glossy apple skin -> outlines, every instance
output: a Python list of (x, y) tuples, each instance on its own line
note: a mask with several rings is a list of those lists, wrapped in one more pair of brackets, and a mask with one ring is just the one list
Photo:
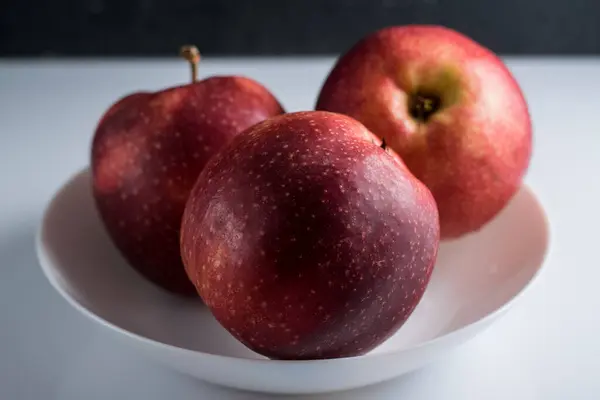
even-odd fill
[[(442, 239), (455, 238), (479, 229), (497, 215), (518, 190), (530, 162), (532, 142), (532, 126), (526, 102), (518, 84), (502, 61), (493, 53), (471, 39), (455, 31), (439, 26), (410, 25), (382, 29), (362, 39), (337, 61), (322, 88), (315, 109), (341, 113), (354, 117), (387, 143), (404, 161), (408, 167), (432, 192), (439, 208)], [(438, 96), (442, 106), (424, 123), (409, 113), (409, 102), (418, 94)]]
[(359, 355), (373, 349), (401, 327), (417, 305), (429, 281), (438, 250), (439, 224), (437, 211), (432, 195), (405, 167), (398, 159), (373, 143), (374, 137), (364, 126), (349, 117), (325, 112), (300, 112), (272, 118), (251, 128), (237, 137), (206, 166), (191, 194), (182, 220), (181, 247), (186, 270), (202, 298), (219, 322), (241, 342), (256, 352), (273, 359), (322, 359)]
[(113, 242), (132, 267), (148, 279), (168, 291), (184, 295), (197, 295), (186, 274), (179, 254), (179, 229), (186, 200), (196, 179), (210, 157), (241, 131), (258, 122), (283, 112), (279, 103), (268, 90), (253, 80), (241, 77), (213, 77), (202, 81), (153, 93), (135, 93), (120, 100), (111, 106), (99, 122), (92, 142), (91, 161), (93, 193), (99, 214)]

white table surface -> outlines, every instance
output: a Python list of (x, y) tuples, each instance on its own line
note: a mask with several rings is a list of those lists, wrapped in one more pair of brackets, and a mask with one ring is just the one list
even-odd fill
[[(119, 96), (138, 89), (155, 89), (188, 81), (188, 67), (175, 59), (150, 61), (0, 62), (0, 399), (172, 399), (259, 399), (271, 396), (225, 390), (181, 375), (138, 355), (70, 307), (47, 283), (35, 258), (33, 243), (34, 233), (44, 206), (57, 188), (74, 172), (87, 165), (90, 141), (95, 124), (106, 107)], [(518, 305), (488, 330), (437, 363), (394, 381), (357, 391), (311, 397), (305, 399), (409, 399), (413, 400), (556, 399), (600, 399), (600, 272), (599, 239), (600, 210), (600, 59), (507, 59), (528, 98), (535, 125), (535, 152), (526, 182), (536, 191), (547, 210), (551, 225), (551, 246), (544, 273)], [(225, 74), (245, 74), (262, 82), (276, 94), (288, 110), (310, 109), (333, 59), (238, 59), (202, 61), (200, 75)]]

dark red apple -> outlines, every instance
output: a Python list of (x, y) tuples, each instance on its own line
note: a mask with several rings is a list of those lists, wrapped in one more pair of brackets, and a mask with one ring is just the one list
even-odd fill
[(195, 291), (184, 270), (179, 251), (179, 230), (184, 206), (194, 182), (210, 157), (242, 130), (269, 117), (282, 113), (282, 107), (267, 89), (253, 80), (237, 76), (220, 76), (196, 81), (196, 66), (200, 56), (195, 48), (186, 47), (183, 53), (192, 62), (193, 78), (192, 83), (151, 93), (136, 93), (129, 95), (112, 105), (100, 120), (92, 142), (91, 167), (93, 179), (93, 192), (99, 213), (113, 242), (132, 267), (151, 281), (169, 291), (194, 296)]
[(319, 359), (358, 355), (373, 349), (401, 327), (418, 303), (428, 283), (437, 253), (439, 237), (439, 224), (436, 206), (430, 192), (405, 167), (399, 159), (375, 144), (376, 138), (362, 125), (352, 118), (328, 112), (299, 112), (276, 117), (256, 125), (238, 136), (209, 162), (192, 191), (182, 219), (181, 248), (186, 271), (202, 298), (222, 325), (247, 347), (272, 359)]
[(322, 87), (315, 109), (341, 113), (354, 117), (387, 143), (404, 161), (413, 174), (431, 190), (439, 208), (442, 239), (455, 238), (479, 229), (497, 215), (517, 191), (529, 165), (532, 140), (532, 127), (527, 105), (519, 86), (509, 70), (493, 52), (458, 32), (439, 26), (409, 26), (385, 28), (365, 37), (339, 59)]

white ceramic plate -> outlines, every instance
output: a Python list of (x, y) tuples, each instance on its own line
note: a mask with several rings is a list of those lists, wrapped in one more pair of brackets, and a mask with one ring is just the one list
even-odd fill
[(89, 171), (79, 173), (61, 188), (47, 209), (37, 237), (37, 251), (44, 273), (59, 293), (78, 310), (126, 342), (171, 367), (206, 381), (235, 388), (266, 392), (287, 393), (312, 393), (350, 389), (388, 380), (424, 365), (481, 331), (507, 310), (538, 274), (546, 253), (548, 241), (548, 226), (543, 210), (531, 191), (524, 187), (506, 209), (480, 232), (441, 246), (437, 265), (426, 294), (406, 324), (390, 339), (367, 355), (341, 359), (313, 361), (280, 361), (268, 360), (250, 351), (230, 336), (216, 321), (199, 300), (184, 300), (164, 292), (147, 281), (126, 265), (109, 240), (97, 216), (91, 195)]

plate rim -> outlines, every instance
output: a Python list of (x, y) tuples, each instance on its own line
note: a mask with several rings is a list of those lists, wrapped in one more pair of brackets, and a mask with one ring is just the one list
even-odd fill
[(511, 298), (489, 313), (473, 322), (445, 334), (412, 346), (387, 352), (376, 353), (327, 359), (292, 360), (262, 359), (244, 358), (205, 352), (182, 347), (147, 337), (131, 331), (103, 318), (90, 310), (78, 301), (64, 289), (53, 272), (54, 267), (44, 243), (44, 232), (51, 209), (59, 195), (78, 177), (88, 171), (90, 167), (84, 167), (72, 174), (55, 189), (44, 207), (42, 215), (35, 232), (35, 251), (38, 262), (45, 277), (63, 299), (82, 314), (105, 328), (133, 340), (155, 347), (161, 347), (169, 351), (187, 354), (191, 356), (202, 356), (210, 360), (265, 365), (281, 367), (293, 365), (336, 364), (366, 358), (375, 361), (398, 357), (402, 353), (417, 351), (422, 348), (440, 346), (469, 330), (488, 323), (502, 315), (538, 282), (544, 268), (550, 252), (552, 239), (550, 222), (544, 205), (530, 185), (523, 182), (519, 190), (525, 189), (530, 191), (542, 218), (545, 240), (543, 252), (535, 271), (529, 279)]

